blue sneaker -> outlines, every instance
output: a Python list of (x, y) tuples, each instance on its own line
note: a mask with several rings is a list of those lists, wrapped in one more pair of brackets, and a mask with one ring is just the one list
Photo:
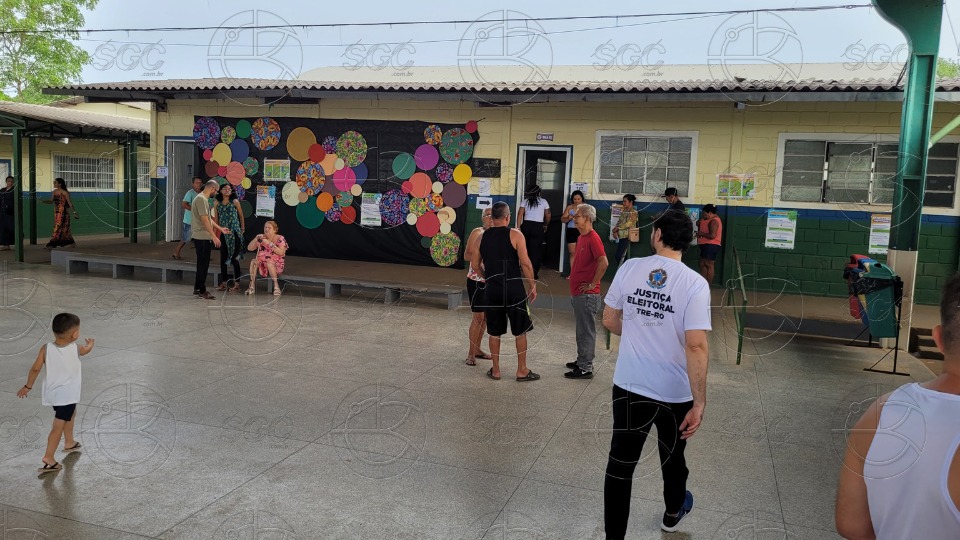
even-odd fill
[(670, 516), (665, 512), (661, 526), (662, 530), (666, 532), (677, 532), (678, 524), (692, 511), (694, 504), (693, 494), (689, 491), (685, 491), (685, 498), (682, 507), (676, 516)]

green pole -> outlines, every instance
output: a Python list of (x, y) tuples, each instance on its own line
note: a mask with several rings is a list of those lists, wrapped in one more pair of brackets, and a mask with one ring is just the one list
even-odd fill
[(15, 190), (15, 201), (14, 205), (15, 221), (15, 257), (18, 262), (24, 262), (24, 248), (23, 243), (24, 235), (23, 227), (24, 223), (23, 206), (23, 189), (22, 182), (23, 176), (22, 165), (22, 130), (15, 127), (12, 131), (12, 162)]
[(122, 225), (124, 237), (129, 237), (129, 199), (128, 195), (129, 191), (128, 176), (128, 146), (126, 141), (122, 146), (122, 193), (120, 199), (120, 205), (122, 217)]
[(128, 163), (127, 167), (129, 186), (129, 207), (131, 211), (129, 215), (130, 239), (131, 243), (138, 243), (138, 216), (139, 212), (138, 197), (138, 141), (134, 138), (130, 138), (127, 151)]
[(29, 178), (29, 196), (28, 194), (30, 223), (29, 224), (29, 241), (31, 245), (37, 245), (37, 200), (36, 147), (36, 137), (28, 137), (28, 144)]

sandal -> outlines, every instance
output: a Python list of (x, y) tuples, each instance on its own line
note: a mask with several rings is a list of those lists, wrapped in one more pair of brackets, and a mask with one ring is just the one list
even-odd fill
[(475, 359), (473, 358), (468, 357), (465, 361), (465, 364), (469, 366), (475, 366), (477, 365)]
[(56, 462), (52, 465), (44, 463), (42, 468), (38, 468), (38, 472), (42, 474), (49, 472), (54, 472), (62, 470), (62, 463)]
[(526, 382), (539, 380), (541, 378), (539, 374), (533, 372), (532, 370), (528, 370), (528, 374), (522, 377), (518, 377), (515, 379), (519, 382)]
[(241, 289), (239, 283), (235, 283), (235, 285), (228, 290), (231, 292), (239, 292)]
[(280, 288), (275, 286), (273, 292), (273, 296), (277, 296), (277, 297), (281, 296), (282, 292)]
[(171, 257), (175, 260), (182, 260), (182, 257), (175, 254)]
[(482, 353), (474, 356), (475, 359), (492, 360), (492, 356), (490, 353), (480, 352)]
[(72, 446), (68, 448), (65, 447), (62, 451), (64, 453), (69, 453), (81, 450), (82, 446), (80, 442), (76, 442), (75, 445)]
[(255, 288), (253, 287), (251, 287), (247, 289), (246, 288), (245, 295), (251, 295), (255, 294)]
[(227, 284), (224, 282), (223, 282), (218, 286), (217, 290), (220, 291), (226, 291), (227, 289)]
[(500, 380), (500, 377), (494, 376), (493, 373), (493, 368), (491, 368), (487, 371), (486, 376), (489, 378), (495, 380)]

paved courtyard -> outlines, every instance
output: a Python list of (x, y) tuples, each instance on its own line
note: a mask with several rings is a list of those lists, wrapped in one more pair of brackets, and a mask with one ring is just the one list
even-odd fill
[[(544, 379), (523, 385), (507, 377), (516, 359), (506, 354), (503, 381), (484, 378), (485, 360), (475, 368), (464, 365), (469, 310), (446, 311), (443, 299), (404, 297), (398, 305), (384, 306), (381, 296), (346, 294), (340, 299), (323, 299), (318, 290), (289, 286), (282, 297), (228, 295), (208, 303), (192, 297), (190, 285), (112, 279), (96, 274), (69, 277), (52, 267), (10, 264), (1, 277), (0, 336), (0, 538), (167, 539), (335, 538), (340, 539), (602, 539), (602, 485), (610, 432), (609, 400), (617, 340), (608, 351), (599, 340), (596, 377), (590, 382), (564, 380), (564, 364), (575, 357), (572, 315), (560, 290), (537, 301), (529, 362)], [(835, 488), (845, 434), (870, 399), (910, 380), (928, 380), (932, 373), (906, 353), (899, 364), (912, 378), (864, 372), (883, 352), (799, 337), (787, 331), (748, 334), (742, 365), (735, 365), (736, 334), (730, 316), (715, 308), (707, 407), (703, 426), (688, 446), (689, 487), (696, 496), (696, 509), (675, 534), (660, 533), (661, 482), (652, 434), (635, 477), (629, 538), (726, 539), (832, 538)], [(52, 339), (47, 327), (53, 314), (66, 309), (82, 317), (81, 336), (96, 338), (96, 350), (84, 359), (83, 396), (76, 419), (83, 452), (64, 458), (65, 470), (38, 478), (37, 471), (52, 413), (35, 390), (25, 401), (15, 398), (41, 342)]]

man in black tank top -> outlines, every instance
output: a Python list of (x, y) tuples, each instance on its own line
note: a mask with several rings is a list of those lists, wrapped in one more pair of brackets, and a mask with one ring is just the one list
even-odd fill
[(482, 304), (484, 308), (493, 366), (487, 373), (488, 378), (499, 380), (501, 375), (499, 361), (500, 337), (507, 332), (508, 322), (512, 334), (516, 337), (518, 364), (516, 375), (517, 381), (536, 381), (541, 377), (526, 367), (527, 338), (526, 333), (533, 329), (526, 301), (528, 294), (524, 285), (525, 280), (530, 286), (529, 296), (531, 303), (537, 295), (532, 265), (527, 253), (523, 234), (519, 230), (509, 228), (510, 216), (509, 206), (503, 202), (496, 202), (492, 209), (492, 226), (482, 233), (479, 249), (475, 252), (471, 262), (475, 271), (485, 279)]

